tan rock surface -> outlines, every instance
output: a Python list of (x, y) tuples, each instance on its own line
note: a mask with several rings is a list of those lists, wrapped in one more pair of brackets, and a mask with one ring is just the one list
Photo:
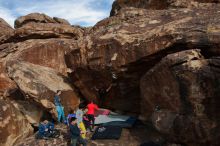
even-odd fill
[[(105, 107), (127, 111), (130, 109), (134, 112), (138, 113), (140, 105), (140, 91), (139, 84), (140, 79), (144, 74), (164, 57), (171, 53), (189, 49), (200, 48), (204, 54), (211, 54), (219, 55), (219, 44), (217, 39), (219, 35), (218, 22), (217, 18), (220, 17), (218, 11), (219, 5), (216, 4), (210, 9), (200, 7), (193, 9), (176, 9), (162, 10), (158, 11), (132, 8), (125, 8), (115, 16), (102, 20), (89, 31), (90, 36), (85, 37), (85, 42), (86, 46), (81, 47), (78, 51), (74, 50), (66, 55), (67, 60), (67, 66), (75, 71), (73, 74), (72, 78), (76, 86), (81, 89), (81, 93), (88, 99), (96, 99), (97, 93), (93, 90), (94, 86), (102, 86), (106, 89), (112, 81), (117, 83), (112, 89), (106, 99)], [(111, 77), (116, 75), (117, 77), (116, 81)], [(131, 101), (128, 104), (127, 100)]]
[(146, 9), (151, 9), (157, 10), (173, 8), (195, 8), (199, 6), (202, 7), (211, 6), (216, 4), (211, 4), (214, 3), (219, 3), (220, 1), (218, 0), (117, 0), (115, 1), (114, 1), (110, 15), (112, 16), (117, 14), (122, 8), (128, 7), (132, 7)]
[(159, 63), (144, 75), (141, 80), (141, 90), (143, 98), (142, 103), (142, 113), (146, 115), (142, 117), (149, 117), (148, 113), (153, 113), (155, 108), (166, 109), (172, 112), (159, 112), (156, 117), (153, 118), (154, 125), (159, 131), (171, 134), (172, 139), (178, 138), (178, 141), (183, 141), (190, 145), (216, 145), (220, 144), (215, 140), (220, 136), (217, 131), (219, 131), (219, 114), (215, 114), (211, 111), (218, 111), (216, 104), (219, 104), (218, 96), (220, 95), (219, 90), (219, 66), (215, 66), (214, 63), (220, 62), (218, 58), (205, 59), (198, 50), (189, 50), (167, 55), (169, 56), (163, 58), (160, 63)]
[(8, 73), (11, 78), (15, 81), (21, 91), (26, 95), (27, 95), (36, 102), (40, 104), (40, 105), (48, 110), (54, 116), (58, 115), (57, 114), (54, 103), (54, 98), (53, 98), (57, 90), (61, 90), (66, 92), (70, 92), (73, 94), (70, 94), (64, 98), (60, 98), (63, 103), (65, 109), (69, 107), (74, 108), (78, 105), (79, 101), (78, 97), (74, 92), (71, 86), (65, 80), (65, 76), (63, 76), (54, 70), (49, 68), (24, 62), (12, 62), (7, 66), (8, 68)]
[(3, 146), (12, 146), (17, 142), (18, 142), (22, 140), (33, 133), (33, 130), (31, 126), (26, 119), (10, 102), (11, 101), (7, 101), (0, 99), (0, 140), (0, 145)]
[[(155, 126), (158, 131), (164, 134), (168, 143), (183, 143), (190, 146), (219, 145), (219, 113), (218, 109), (219, 101), (219, 56), (220, 12), (219, 14), (220, 5), (215, 1), (204, 0), (199, 2), (190, 0), (153, 1), (130, 0), (126, 2), (118, 0), (118, 7), (113, 7), (114, 15), (99, 22), (94, 27), (84, 28), (77, 26), (71, 26), (64, 20), (57, 18), (52, 18), (43, 14), (30, 14), (17, 19), (15, 30), (8, 28), (6, 24), (1, 23), (0, 28), (7, 28), (0, 37), (0, 74), (0, 93), (6, 98), (13, 100), (23, 114), (28, 118), (30, 123), (38, 121), (36, 115), (41, 116), (41, 112), (45, 110), (55, 117), (56, 113), (53, 102), (54, 93), (58, 89), (65, 91), (61, 96), (66, 111), (79, 105), (79, 96), (87, 100), (99, 100), (94, 87), (107, 89), (112, 82), (113, 85), (103, 102), (100, 106), (118, 111), (122, 113), (136, 115), (145, 120), (153, 120), (154, 126), (159, 117), (159, 123)], [(32, 104), (39, 104), (41, 111), (37, 107), (32, 117), (28, 117), (30, 111), (23, 101)], [(157, 106), (168, 112), (154, 113)], [(19, 99), (12, 98), (20, 92)], [(156, 118), (150, 118), (153, 113)], [(27, 108), (27, 112), (21, 110)]]

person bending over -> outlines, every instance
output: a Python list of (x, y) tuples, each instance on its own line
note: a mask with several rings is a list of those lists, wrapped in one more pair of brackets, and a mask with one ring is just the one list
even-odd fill
[(96, 110), (98, 110), (98, 106), (97, 105), (92, 102), (94, 101), (90, 102), (87, 106), (88, 111), (87, 112), (87, 116), (91, 124), (90, 129), (91, 132), (93, 132), (95, 121), (95, 116), (94, 115)]

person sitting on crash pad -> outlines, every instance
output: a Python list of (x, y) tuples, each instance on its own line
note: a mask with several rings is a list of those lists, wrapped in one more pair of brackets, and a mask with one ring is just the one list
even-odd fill
[(77, 119), (74, 117), (73, 116), (70, 120), (69, 131), (70, 131), (71, 141), (71, 146), (76, 146), (77, 144), (78, 143), (84, 145), (82, 146), (86, 146), (87, 144), (87, 143), (86, 139), (83, 139), (80, 135), (81, 131), (80, 133), (80, 130), (77, 125)]
[(62, 119), (62, 121), (65, 122), (64, 109), (61, 103), (60, 97), (61, 91), (62, 90), (57, 90), (55, 97), (54, 96), (54, 101), (58, 115), (58, 122), (61, 122), (61, 117)]
[(57, 132), (54, 128), (54, 124), (45, 119), (42, 119), (39, 125), (38, 129), (39, 129), (37, 134), (36, 137), (38, 139), (44, 139), (53, 138), (57, 136), (58, 136), (58, 130)]
[(91, 123), (90, 127), (90, 131), (93, 132), (95, 121), (95, 115), (94, 117), (95, 111), (99, 109), (97, 105), (93, 103), (93, 101), (91, 101), (92, 102), (87, 105), (88, 112), (87, 110), (87, 116), (89, 120), (90, 124)]
[(95, 86), (95, 89), (98, 93), (99, 101), (100, 101), (99, 105), (103, 105), (104, 103), (105, 98), (110, 90), (111, 90), (112, 86), (112, 85), (111, 83), (107, 89), (103, 87), (103, 85), (98, 88)]

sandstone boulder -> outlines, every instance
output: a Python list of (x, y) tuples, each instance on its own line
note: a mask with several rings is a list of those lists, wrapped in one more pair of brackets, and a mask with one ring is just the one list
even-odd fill
[(31, 22), (27, 24), (26, 24), (21, 27), (16, 29), (12, 34), (5, 36), (0, 40), (0, 44), (6, 43), (17, 42), (26, 40), (31, 39), (40, 39), (59, 38), (65, 38), (77, 40), (81, 38), (83, 35), (83, 30), (77, 27), (73, 27), (69, 25), (56, 23), (39, 23)]
[[(62, 97), (61, 100), (63, 103), (65, 110), (72, 108), (74, 109), (79, 103), (79, 101), (78, 97), (71, 86), (69, 84), (68, 80), (63, 76), (54, 70), (49, 68), (40, 66), (25, 62), (20, 62), (16, 61), (14, 62), (10, 62), (7, 66), (7, 70), (9, 75), (16, 83), (17, 84), (24, 95), (28, 96), (29, 100), (33, 100), (40, 105), (49, 112), (55, 117), (57, 114), (55, 109), (54, 100), (54, 96), (56, 91), (58, 90), (62, 90), (65, 97)], [(67, 92), (69, 93), (64, 93)]]
[(15, 22), (15, 28), (17, 28), (21, 27), (26, 24), (31, 22), (40, 23), (57, 23), (61, 24), (70, 25), (70, 23), (66, 20), (61, 18), (55, 17), (52, 18), (42, 13), (43, 14), (39, 13), (31, 13), (25, 16), (22, 16), (16, 19)]
[[(2, 44), (0, 47), (2, 49), (0, 53), (1, 55), (1, 73), (2, 71), (1, 78), (1, 95), (9, 97), (10, 99), (12, 95), (17, 94), (17, 87), (14, 81), (9, 78), (8, 73), (6, 67), (8, 63), (14, 60), (24, 61), (28, 63), (32, 63), (39, 66), (33, 67), (36, 69), (41, 66), (50, 68), (51, 71), (53, 68), (58, 75), (69, 80), (65, 77), (69, 69), (66, 67), (64, 55), (68, 52), (77, 48), (76, 42), (68, 39), (52, 39), (46, 40), (40, 39), (38, 40), (31, 40), (25, 41), (18, 43), (12, 43)], [(48, 118), (52, 118), (48, 113), (50, 110), (54, 118), (56, 115), (56, 111), (52, 108), (54, 108), (53, 102), (53, 98), (55, 91), (49, 91), (47, 88), (46, 91), (45, 96), (50, 97), (50, 103), (46, 100), (42, 100), (40, 103), (32, 100), (32, 96), (28, 94), (26, 90), (21, 90), (22, 94), (20, 95), (20, 99), (14, 101), (14, 105), (26, 116), (30, 123), (34, 124), (39, 123), (40, 118), (45, 114), (46, 114)], [(74, 109), (79, 103), (78, 96), (76, 96), (75, 91), (69, 90), (69, 87), (67, 91), (63, 91), (62, 96), (63, 100), (62, 101), (65, 108), (65, 112), (67, 112), (71, 109)], [(60, 83), (55, 81), (54, 82), (58, 87)], [(44, 96), (40, 92), (38, 96)], [(36, 80), (37, 78), (38, 74), (33, 74), (36, 75)], [(39, 75), (41, 76), (41, 72), (39, 71)], [(33, 111), (34, 108), (37, 111)]]
[(69, 25), (62, 24), (56, 23), (39, 23), (31, 22), (15, 30), (15, 32), (11, 39), (21, 39), (30, 38), (28, 39), (37, 38), (65, 38), (78, 39), (83, 36), (83, 32), (81, 29), (73, 27)]
[[(179, 112), (182, 110), (181, 96), (180, 92), (181, 88), (180, 89), (179, 81), (176, 76), (178, 76), (176, 72), (170, 67), (177, 67), (177, 66), (194, 60), (203, 59), (203, 57), (199, 52), (199, 50), (189, 50), (191, 51), (176, 52), (178, 53), (171, 54), (164, 58), (163, 58), (161, 62), (156, 65), (143, 76), (140, 83), (141, 90), (143, 101), (142, 103), (145, 108), (142, 110), (144, 114), (151, 113), (152, 113), (157, 106), (161, 108), (168, 109), (172, 111)], [(148, 106), (146, 108), (146, 99), (148, 103), (149, 102)], [(151, 115), (145, 115), (146, 118), (150, 116)], [(146, 109), (151, 111), (145, 112)], [(202, 65), (203, 61), (201, 61), (201, 67)], [(152, 74), (149, 76), (147, 75)], [(163, 77), (166, 76), (166, 78)]]
[(7, 101), (0, 99), (0, 140), (0, 145), (3, 146), (12, 146), (16, 143), (22, 140), (28, 136), (32, 134), (33, 130), (31, 126), (26, 119), (10, 102), (11, 101)]
[(31, 22), (42, 23), (58, 23), (50, 17), (44, 14), (38, 13), (31, 13), (25, 16), (22, 16), (15, 20), (15, 28), (17, 28), (21, 27), (26, 24)]
[[(75, 27), (70, 25), (66, 20), (60, 18), (54, 17), (54, 19), (44, 14), (34, 13), (32, 13), (25, 16), (19, 17), (15, 22), (15, 27), (16, 29), (10, 33), (5, 34), (5, 35), (0, 37), (0, 44), (6, 43), (17, 42), (26, 40), (31, 39), (39, 39), (58, 38), (65, 38), (78, 40), (79, 39), (84, 35), (84, 30), (79, 27)], [(3, 23), (2, 23), (2, 24), (6, 25)]]
[(65, 115), (68, 115), (70, 110), (76, 110), (76, 107), (77, 109), (80, 103), (79, 95), (77, 93), (79, 92), (71, 90), (66, 90), (68, 91), (62, 91), (61, 95), (60, 96), (62, 105), (64, 106), (65, 110), (64, 109)]
[[(66, 75), (69, 70), (66, 65), (65, 59), (64, 55), (72, 50), (77, 50), (78, 46), (76, 42), (68, 39), (45, 39), (47, 40), (41, 39), (37, 40), (29, 40), (11, 45), (6, 47), (5, 51), (4, 56), (5, 54), (4, 61), (5, 62), (12, 60), (18, 60), (23, 61), (42, 66), (51, 68), (64, 75)], [(9, 54), (9, 55), (5, 55), (7, 54)]]
[(66, 75), (69, 70), (66, 66), (64, 55), (68, 52), (70, 51), (78, 48), (76, 42), (68, 39), (52, 39), (46, 40), (40, 39), (38, 40), (31, 40), (25, 41), (18, 43), (8, 43), (0, 45), (0, 56), (1, 62), (0, 60), (1, 84), (1, 94), (7, 93), (15, 90), (16, 86), (14, 82), (9, 78), (6, 72), (6, 68), (5, 65), (7, 61), (14, 60), (19, 60), (24, 61), (35, 64), (47, 67), (54, 69), (60, 73), (64, 75)]
[[(85, 45), (81, 46), (79, 50), (74, 50), (66, 54), (67, 66), (75, 71), (72, 75), (76, 86), (81, 89), (82, 94), (88, 99), (97, 97), (97, 93), (92, 88), (95, 86), (102, 86), (106, 89), (111, 82), (115, 85), (107, 96), (105, 104), (103, 106), (115, 109), (127, 110), (131, 109), (137, 113), (140, 111), (140, 79), (144, 74), (164, 57), (168, 54), (188, 49), (199, 48), (206, 54), (211, 56), (214, 54), (219, 56), (219, 42), (216, 37), (219, 36), (218, 20), (216, 19), (220, 16), (217, 12), (219, 7), (217, 4), (213, 8), (209, 9), (176, 9), (162, 10), (158, 11), (132, 8), (125, 8), (115, 16), (103, 20), (98, 23), (93, 28), (88, 31), (90, 35), (85, 38)], [(130, 103), (126, 102), (127, 100), (131, 101)], [(176, 97), (178, 103), (178, 97)]]
[[(112, 17), (100, 21), (92, 28), (83, 28), (76, 26), (70, 26), (66, 21), (59, 18), (52, 18), (43, 14), (32, 14), (19, 18), (16, 22), (16, 29), (0, 38), (0, 60), (2, 64), (0, 71), (0, 92), (8, 94), (16, 108), (20, 110), (32, 124), (39, 122), (39, 118), (45, 113), (56, 116), (53, 100), (54, 93), (60, 88), (63, 92), (61, 96), (62, 103), (65, 107), (65, 112), (76, 107), (79, 103), (79, 94), (88, 100), (95, 100), (102, 107), (139, 115), (145, 120), (151, 119), (156, 129), (164, 135), (170, 143), (182, 143), (190, 146), (219, 145), (219, 112), (218, 108), (219, 102), (219, 58), (220, 54), (219, 47), (220, 21), (219, 4), (202, 2), (219, 2), (208, 0), (197, 1), (189, 0), (170, 0), (165, 1), (157, 0), (153, 1), (131, 0), (126, 1), (118, 0), (113, 4)], [(112, 87), (101, 104), (95, 87), (107, 89), (111, 83)], [(17, 99), (13, 98), (16, 94), (16, 84), (20, 90), (21, 98)], [(46, 145), (57, 140), (48, 142), (43, 141), (42, 145)], [(32, 141), (28, 144), (38, 145), (36, 141)], [(34, 109), (38, 112), (31, 111), (32, 104)], [(64, 141), (60, 140), (62, 145)]]
[(38, 104), (31, 101), (29, 101), (28, 97), (24, 97), (23, 99), (15, 100), (13, 98), (12, 103), (16, 109), (22, 113), (31, 125), (38, 126), (42, 117), (47, 117), (48, 119), (52, 119), (52, 118), (49, 113), (46, 113), (48, 112), (41, 107), (43, 106), (38, 105)]
[[(219, 114), (214, 114), (218, 109), (215, 105), (219, 103), (218, 96), (220, 95), (219, 90), (220, 85), (219, 76), (219, 59), (215, 58), (205, 59), (199, 51), (200, 50), (188, 50), (168, 55), (168, 56), (163, 59), (142, 77), (141, 81), (142, 103), (142, 112), (146, 118), (150, 116), (146, 113), (152, 113), (158, 107), (175, 113), (173, 114), (167, 114), (167, 112), (162, 112), (162, 114), (157, 114), (157, 118), (152, 119), (156, 126), (161, 125), (157, 129), (162, 132), (166, 131), (167, 135), (172, 133), (172, 138), (177, 139), (187, 144), (196, 145), (206, 145), (209, 143), (215, 144), (216, 137), (220, 135), (214, 132), (219, 131)], [(176, 118), (175, 114), (181, 114)], [(172, 129), (170, 131), (166, 129)], [(163, 126), (165, 124), (165, 129)]]
[(165, 137), (171, 142), (175, 142), (180, 143), (184, 145), (191, 146), (205, 146), (209, 145), (218, 146), (219, 144), (219, 133), (218, 135), (219, 130), (214, 127), (213, 123), (205, 119), (201, 119), (201, 118), (189, 115), (184, 115), (178, 114), (174, 112), (166, 110), (161, 110), (153, 113), (152, 120), (154, 125), (157, 130), (164, 134)]

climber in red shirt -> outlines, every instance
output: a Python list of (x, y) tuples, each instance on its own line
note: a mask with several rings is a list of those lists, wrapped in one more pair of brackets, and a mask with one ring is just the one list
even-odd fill
[(93, 103), (93, 101), (87, 105), (87, 110), (88, 108), (87, 115), (90, 123), (92, 123), (90, 126), (90, 131), (92, 132), (94, 128), (95, 120), (94, 113), (95, 115), (95, 110), (98, 110), (98, 106), (97, 105)]

